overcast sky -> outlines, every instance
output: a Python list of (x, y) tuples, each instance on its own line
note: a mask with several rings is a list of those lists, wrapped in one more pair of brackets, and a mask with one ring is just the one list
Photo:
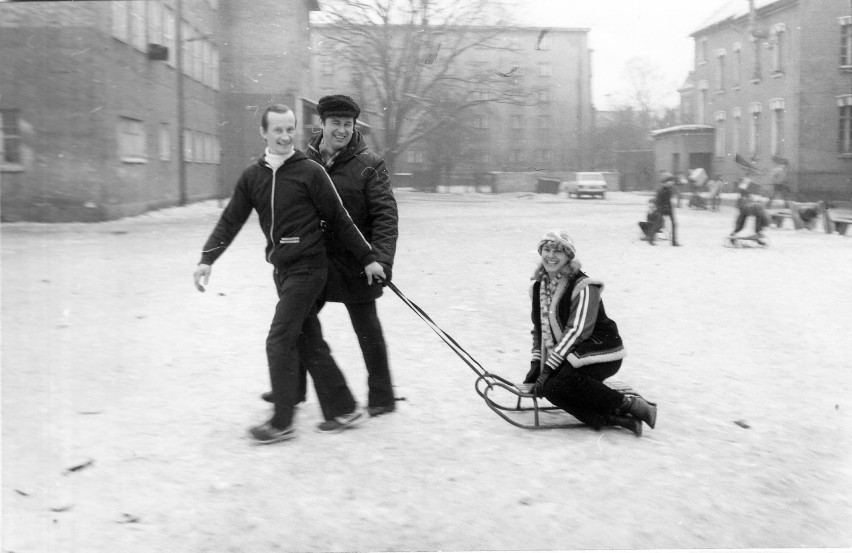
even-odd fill
[[(693, 65), (693, 41), (688, 35), (697, 29), (712, 12), (729, 0), (509, 0), (514, 3), (517, 20), (510, 23), (546, 27), (581, 27), (590, 29), (589, 40), (592, 50), (593, 77), (592, 90), (596, 108), (604, 110), (611, 108), (613, 100), (622, 86), (622, 75), (625, 63), (635, 56), (651, 59), (659, 67), (662, 88), (671, 92), (664, 100), (665, 105), (675, 107), (678, 99), (676, 89), (682, 84)], [(748, 0), (741, 0), (744, 9), (748, 9)]]

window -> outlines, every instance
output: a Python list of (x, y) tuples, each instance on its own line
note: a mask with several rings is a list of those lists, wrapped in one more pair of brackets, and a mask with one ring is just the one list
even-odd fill
[(147, 18), (147, 42), (155, 44), (163, 45), (163, 16), (162, 12), (163, 6), (159, 1), (150, 1), (146, 3), (148, 9)]
[(781, 75), (784, 71), (784, 52), (786, 47), (784, 38), (786, 33), (786, 29), (785, 24), (781, 23), (773, 26), (770, 31), (771, 35), (770, 44), (772, 49), (773, 65), (773, 75)]
[(423, 155), (422, 151), (408, 150), (406, 153), (406, 162), (413, 164), (419, 164), (423, 163)]
[(0, 110), (0, 143), (0, 164), (21, 164), (21, 141), (19, 121), (19, 112), (16, 110), (5, 110)]
[(852, 68), (852, 16), (845, 16), (838, 19), (841, 26), (840, 38), (841, 40), (840, 49), (840, 65), (845, 68)]
[(334, 60), (329, 56), (323, 56), (320, 60), (321, 68), (320, 72), (323, 77), (327, 77), (334, 74)]
[(171, 135), (169, 125), (168, 123), (161, 123), (158, 132), (158, 156), (161, 161), (171, 161)]
[(121, 160), (125, 162), (146, 162), (147, 158), (147, 152), (146, 135), (144, 123), (140, 120), (124, 117), (120, 117), (118, 123), (118, 153)]
[[(162, 28), (163, 36), (163, 45), (168, 48), (168, 58), (165, 63), (174, 68), (176, 59), (175, 18), (174, 12), (167, 6), (163, 6), (162, 12), (163, 18), (163, 24)], [(122, 2), (113, 2), (113, 4), (119, 4)]]
[(127, 2), (118, 1), (116, 2), (110, 2), (112, 13), (112, 29), (111, 27), (112, 36), (122, 41), (127, 42), (129, 38), (128, 21), (128, 10), (129, 6)]
[(510, 150), (509, 161), (512, 163), (518, 163), (523, 162), (525, 157), (523, 152), (516, 150)]
[(188, 129), (183, 129), (184, 144), (184, 148), (183, 157), (184, 161), (189, 162), (194, 161), (194, 133)]
[(715, 141), (714, 151), (716, 157), (721, 158), (725, 157), (726, 153), (726, 111), (716, 111), (714, 118), (716, 122)]
[(211, 79), (210, 86), (215, 90), (219, 90), (219, 81), (220, 61), (218, 47), (217, 49), (214, 45), (211, 50)]
[(185, 75), (191, 76), (192, 62), (190, 49), (193, 42), (189, 42), (188, 40), (192, 35), (190, 26), (185, 21), (181, 21), (181, 46), (180, 44), (182, 70)]
[(510, 125), (511, 129), (519, 130), (523, 128), (523, 118), (519, 115), (512, 115), (510, 119)]
[(539, 77), (552, 77), (552, 65), (549, 63), (540, 63), (539, 66)]
[(547, 90), (543, 89), (538, 91), (537, 92), (537, 97), (538, 103), (548, 103), (551, 101), (550, 96), (550, 92)]
[(705, 124), (705, 109), (708, 99), (708, 95), (709, 81), (703, 80), (698, 82), (698, 87), (700, 92), (698, 100), (696, 119), (696, 123), (701, 124)]
[(847, 155), (852, 155), (852, 94), (837, 96), (839, 112), (839, 130), (838, 143), (839, 153)]
[(761, 63), (761, 53), (762, 49), (760, 40), (751, 36), (750, 40), (752, 44), (754, 61), (751, 83), (759, 83), (762, 77)]
[(696, 62), (699, 66), (707, 63), (707, 38), (701, 38), (696, 41)]
[(784, 121), (785, 111), (785, 100), (782, 98), (775, 98), (770, 101), (770, 108), (772, 112), (770, 131), (770, 148), (773, 156), (784, 156), (785, 131), (785, 125)]
[(727, 53), (725, 49), (719, 49), (715, 52), (717, 61), (715, 70), (716, 90), (722, 92), (725, 88), (725, 69)]
[(489, 122), (487, 116), (483, 115), (477, 115), (473, 117), (473, 128), (480, 129), (489, 129)]
[(538, 129), (542, 130), (551, 129), (551, 120), (550, 116), (543, 115), (538, 117)]
[(536, 161), (543, 163), (548, 163), (552, 162), (553, 156), (553, 151), (549, 149), (538, 150)]
[(147, 52), (146, 25), (146, 6), (147, 2), (144, 0), (134, 0), (129, 3), (129, 43), (135, 48), (143, 52)]
[(742, 74), (743, 64), (741, 47), (741, 43), (735, 43), (733, 47), (734, 55), (733, 80), (732, 85), (735, 88), (739, 88), (742, 83)]
[(732, 111), (732, 115), (734, 122), (732, 132), (732, 137), (731, 150), (734, 155), (739, 154), (740, 148), (740, 136), (742, 129), (742, 125), (741, 112), (740, 108), (734, 108)]
[(755, 102), (750, 105), (749, 111), (751, 115), (749, 122), (749, 154), (752, 160), (757, 160), (760, 154), (759, 144), (761, 137), (761, 122), (762, 104), (758, 102)]

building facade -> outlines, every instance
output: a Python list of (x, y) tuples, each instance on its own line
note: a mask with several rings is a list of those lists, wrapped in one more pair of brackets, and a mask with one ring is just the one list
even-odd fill
[[(550, 28), (544, 37), (541, 28), (510, 27), (489, 27), (435, 27), (436, 40), (435, 56), (450, 55), (446, 47), (455, 33), (472, 34), (477, 45), (459, 52), (447, 76), (451, 78), (466, 79), (469, 84), (465, 101), (481, 102), (461, 112), (459, 122), (465, 136), (434, 136), (411, 143), (395, 156), (393, 171), (407, 175), (434, 175), (436, 166), (452, 166), (455, 179), (502, 171), (533, 171), (556, 172), (586, 169), (593, 119), (588, 29)], [(338, 62), (330, 51), (334, 44), (324, 38), (332, 30), (317, 24), (314, 29), (313, 46), (315, 52), (313, 89), (315, 97), (336, 93), (347, 93), (356, 97), (361, 105), (364, 119), (372, 127), (371, 140), (378, 151), (385, 149), (382, 139), (387, 123), (381, 116), (385, 107), (369, 89), (369, 83), (352, 68)], [(493, 101), (510, 86), (517, 94), (518, 101)], [(434, 120), (445, 113), (437, 103), (434, 111), (423, 116)], [(441, 143), (456, 141), (451, 152), (438, 153)], [(407, 29), (400, 28), (395, 32), (404, 33)]]
[(314, 0), (223, 2), (216, 0), (149, 0), (141, 1), (0, 3), (0, 145), (0, 179), (3, 220), (96, 221), (137, 214), (152, 209), (229, 195), (238, 173), (263, 147), (258, 131), (259, 113), (269, 102), (296, 102), (307, 88), (309, 11), (319, 9)]
[[(695, 42), (695, 69), (681, 90), (681, 113), (690, 117), (692, 123), (715, 128), (712, 171), (734, 181), (741, 172), (735, 160), (739, 156), (767, 174), (776, 163), (787, 163), (790, 187), (802, 199), (852, 199), (852, 2), (848, 0), (756, 0), (754, 13), (750, 13), (747, 0), (737, 0), (722, 7), (713, 18), (691, 35)], [(768, 184), (769, 176), (759, 177)]]

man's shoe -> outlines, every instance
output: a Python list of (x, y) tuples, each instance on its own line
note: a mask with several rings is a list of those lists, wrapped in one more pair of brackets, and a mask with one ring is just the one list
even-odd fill
[(270, 444), (295, 438), (295, 428), (291, 425), (284, 429), (280, 429), (273, 426), (270, 421), (254, 427), (249, 429), (249, 435), (260, 444)]
[[(270, 403), (274, 403), (274, 398), (272, 390), (267, 392), (265, 392), (260, 396), (262, 400)], [(298, 400), (297, 405), (306, 401), (306, 397), (303, 397)]]
[(317, 430), (324, 433), (336, 433), (359, 425), (365, 422), (369, 417), (368, 413), (357, 409), (351, 413), (333, 418), (318, 425)]
[(371, 406), (366, 409), (370, 417), (375, 417), (392, 412), (396, 409), (394, 405), (387, 406)]

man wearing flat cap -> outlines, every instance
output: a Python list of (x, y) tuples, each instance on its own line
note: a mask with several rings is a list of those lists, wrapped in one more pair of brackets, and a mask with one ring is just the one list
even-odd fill
[[(355, 127), (361, 109), (351, 97), (344, 95), (330, 95), (320, 98), (316, 108), (321, 120), (322, 133), (310, 142), (307, 155), (324, 166), (341, 196), (343, 203), (356, 225), (371, 244), (378, 261), (383, 267), (388, 281), (391, 277), (398, 233), (398, 212), (387, 169), (384, 160), (369, 149), (360, 132)], [(326, 244), (330, 262), (330, 272), (325, 297), (326, 301), (343, 303), (347, 309), (362, 351), (368, 373), (368, 411), (372, 417), (394, 411), (394, 397), (385, 341), (376, 308), (376, 299), (382, 295), (382, 285), (369, 285), (363, 275), (364, 269), (333, 233), (326, 233)]]
[[(306, 154), (326, 169), (353, 221), (370, 244), (379, 264), (383, 267), (387, 280), (390, 280), (398, 233), (398, 211), (384, 160), (368, 148), (360, 132), (355, 127), (361, 109), (351, 97), (344, 95), (330, 95), (320, 98), (316, 108), (321, 120), (322, 132), (310, 141)], [(382, 284), (368, 284), (364, 274), (364, 268), (333, 232), (325, 232), (326, 251), (330, 261), (327, 285), (321, 301), (344, 303), (347, 310), (363, 354), (368, 374), (368, 413), (373, 417), (394, 411), (395, 403), (386, 345), (377, 312), (376, 299), (382, 295)], [(302, 386), (307, 385), (303, 367)]]

